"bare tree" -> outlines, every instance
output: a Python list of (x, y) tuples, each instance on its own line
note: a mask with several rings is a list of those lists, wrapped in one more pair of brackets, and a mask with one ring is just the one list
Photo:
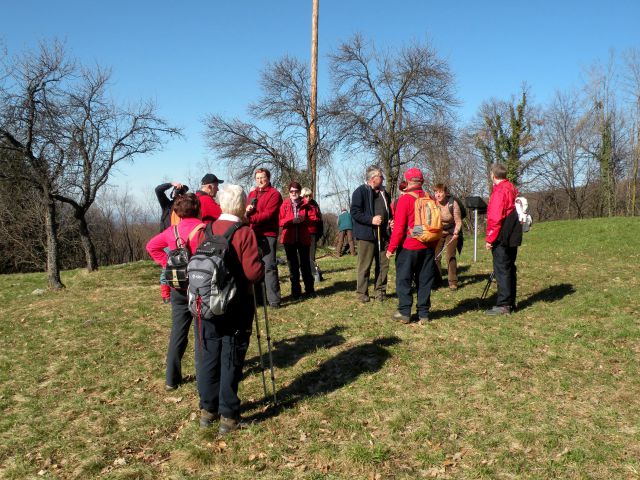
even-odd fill
[(627, 92), (630, 97), (630, 115), (633, 119), (631, 129), (631, 158), (628, 177), (629, 185), (627, 199), (627, 211), (629, 215), (635, 216), (637, 211), (637, 198), (638, 180), (640, 157), (640, 50), (636, 49), (630, 49), (625, 54), (625, 62), (626, 66), (624, 79)]
[(581, 106), (581, 101), (575, 93), (565, 93), (557, 92), (553, 101), (544, 114), (544, 127), (541, 140), (546, 153), (537, 166), (539, 184), (546, 190), (560, 189), (566, 196), (568, 200), (566, 211), (570, 218), (572, 210), (578, 218), (583, 218), (585, 214), (585, 204), (588, 199), (589, 189), (587, 188), (593, 181), (593, 172), (592, 158), (585, 149), (589, 133), (589, 120)]
[(0, 157), (2, 161), (20, 161), (20, 169), (12, 169), (3, 163), (1, 170), (5, 176), (12, 171), (13, 179), (27, 181), (37, 190), (40, 200), (46, 209), (47, 267), (49, 288), (64, 288), (60, 278), (58, 250), (57, 221), (55, 196), (61, 189), (61, 183), (69, 162), (64, 145), (65, 138), (62, 134), (66, 126), (68, 107), (65, 87), (72, 79), (74, 64), (66, 59), (63, 47), (58, 42), (51, 46), (41, 45), (37, 53), (27, 53), (5, 68), (7, 80), (0, 91), (0, 148), (7, 154)]
[(335, 53), (330, 56), (330, 65), (336, 98), (332, 105), (331, 112), (338, 124), (338, 137), (348, 148), (355, 149), (361, 148), (374, 154), (384, 168), (392, 194), (396, 189), (401, 167), (416, 160), (431, 140), (430, 133), (438, 131), (441, 124), (452, 116), (452, 108), (457, 104), (453, 92), (453, 76), (446, 61), (440, 58), (431, 46), (415, 43), (396, 52), (381, 52), (372, 44), (367, 44), (359, 34), (340, 45)]
[(111, 73), (96, 67), (95, 70), (82, 70), (78, 84), (69, 93), (69, 119), (65, 132), (70, 163), (66, 176), (67, 189), (53, 195), (55, 199), (68, 204), (73, 208), (75, 218), (78, 222), (82, 245), (85, 252), (87, 271), (95, 271), (98, 267), (98, 260), (87, 221), (87, 213), (95, 201), (98, 191), (106, 185), (113, 167), (124, 161), (132, 161), (136, 156), (152, 152), (160, 148), (166, 135), (175, 136), (180, 134), (178, 129), (168, 126), (167, 122), (157, 116), (155, 106), (149, 102), (127, 109), (116, 106), (106, 95)]
[[(294, 179), (306, 184), (311, 184), (311, 174), (308, 163), (302, 162), (307, 156), (312, 126), (310, 111), (309, 80), (309, 71), (307, 66), (296, 59), (287, 56), (266, 66), (261, 75), (260, 83), (262, 91), (261, 97), (249, 106), (249, 114), (252, 121), (248, 122), (237, 119), (227, 119), (219, 115), (210, 115), (205, 121), (205, 135), (209, 147), (232, 167), (238, 179), (252, 178), (255, 169), (264, 165), (272, 170), (274, 183), (282, 183)], [(320, 128), (316, 155), (318, 167), (325, 165), (329, 156), (329, 148), (326, 143), (328, 129)], [(321, 107), (318, 116), (318, 122), (322, 128), (325, 116)], [(259, 123), (274, 127), (268, 131), (258, 126)]]

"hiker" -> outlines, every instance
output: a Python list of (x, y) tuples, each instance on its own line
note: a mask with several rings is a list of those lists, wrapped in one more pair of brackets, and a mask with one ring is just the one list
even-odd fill
[(312, 197), (310, 188), (304, 187), (301, 192), (303, 203), (309, 206), (309, 208), (314, 210), (313, 214), (317, 219), (308, 222), (311, 243), (310, 244), (309, 260), (312, 273), (316, 282), (320, 282), (322, 278), (320, 269), (315, 261), (317, 244), (323, 235), (324, 229), (321, 211), (318, 203)]
[(486, 249), (492, 252), (494, 273), (498, 289), (496, 305), (485, 312), (489, 315), (499, 315), (510, 314), (516, 306), (517, 268), (515, 264), (518, 247), (522, 241), (522, 228), (515, 205), (516, 198), (519, 194), (517, 188), (506, 178), (507, 170), (503, 164), (497, 163), (491, 166), (492, 191), (487, 209), (487, 218)]
[(384, 301), (386, 297), (387, 278), (389, 263), (387, 258), (383, 253), (387, 248), (389, 240), (389, 223), (392, 218), (390, 210), (390, 196), (385, 190), (383, 185), (384, 177), (379, 166), (373, 165), (367, 168), (366, 175), (366, 183), (360, 186), (353, 192), (350, 212), (353, 220), (353, 233), (357, 243), (357, 285), (356, 292), (358, 300), (365, 303), (370, 301), (368, 291), (369, 277), (372, 263), (375, 259), (374, 282), (375, 298), (379, 301)]
[[(279, 217), (280, 207), (283, 201), (280, 192), (270, 184), (271, 174), (267, 168), (258, 168), (255, 173), (256, 186), (248, 195), (245, 212), (251, 228), (255, 234), (263, 254), (262, 260), (265, 266), (265, 274), (264, 278), (268, 302), (271, 307), (278, 308), (281, 302), (280, 286), (276, 261), (277, 245), (277, 238), (279, 230)], [(261, 304), (262, 290), (258, 288), (257, 299)]]
[[(154, 189), (161, 208), (161, 231), (172, 225), (172, 217), (177, 224), (179, 220), (175, 214), (172, 215), (172, 209), (174, 201), (178, 196), (182, 195), (188, 191), (189, 187), (179, 182), (170, 182), (159, 185)], [(160, 282), (161, 296), (163, 303), (170, 303), (170, 288), (166, 281), (165, 270), (162, 268), (160, 275)], [(173, 187), (169, 196), (167, 196), (166, 191)]]
[(394, 223), (394, 227), (386, 254), (386, 258), (390, 258), (397, 250), (396, 263), (396, 291), (398, 299), (398, 308), (396, 313), (392, 316), (392, 320), (407, 324), (411, 322), (411, 312), (413, 300), (411, 289), (412, 280), (415, 279), (417, 290), (417, 299), (416, 303), (418, 320), (420, 323), (429, 321), (430, 298), (432, 284), (435, 276), (434, 253), (433, 245), (424, 243), (406, 233), (412, 232), (415, 225), (415, 205), (417, 198), (430, 196), (422, 189), (424, 177), (421, 171), (414, 167), (406, 171), (404, 176), (407, 182), (405, 193), (399, 197)]
[(402, 180), (399, 184), (398, 187), (399, 195), (397, 199), (393, 202), (391, 206), (391, 210), (394, 217), (397, 209), (397, 204), (400, 197), (401, 196), (405, 193), (407, 187), (407, 183), (406, 180)]
[(336, 248), (337, 256), (341, 257), (343, 253), (343, 248), (345, 237), (348, 245), (350, 254), (354, 257), (356, 255), (352, 232), (353, 224), (351, 216), (346, 208), (342, 208), (337, 220), (337, 223), (339, 232), (337, 238)]
[[(442, 282), (442, 268), (441, 266), (442, 256), (445, 256), (447, 266), (448, 282), (448, 286), (450, 290), (457, 290), (458, 286), (456, 253), (462, 228), (462, 219), (461, 208), (457, 200), (453, 196), (449, 195), (448, 188), (444, 183), (437, 183), (434, 188), (434, 196), (437, 201), (440, 208), (441, 218), (443, 225), (443, 235), (436, 245), (435, 252), (435, 256), (439, 258), (436, 262), (437, 278)], [(444, 255), (440, 255), (444, 248)]]
[[(147, 251), (153, 260), (162, 267), (166, 269), (167, 259), (166, 248), (174, 251), (177, 247), (177, 241), (173, 227), (177, 228), (178, 235), (184, 245), (192, 253), (196, 251), (197, 243), (193, 238), (204, 226), (200, 219), (200, 203), (196, 195), (192, 193), (188, 193), (175, 199), (173, 209), (181, 221), (175, 226), (170, 226), (150, 240), (146, 246)], [(166, 359), (166, 370), (165, 387), (168, 391), (177, 389), (183, 379), (181, 364), (182, 359), (188, 344), (189, 329), (192, 321), (192, 316), (189, 310), (186, 290), (171, 287), (170, 295), (172, 312), (172, 325)]]
[(217, 194), (220, 184), (224, 183), (224, 180), (218, 179), (215, 174), (208, 173), (202, 178), (200, 188), (196, 193), (200, 202), (201, 219), (205, 224), (214, 222), (221, 214), (220, 206), (214, 200)]
[(283, 202), (280, 209), (279, 223), (282, 228), (281, 241), (286, 253), (290, 276), (292, 298), (297, 299), (301, 297), (300, 275), (302, 275), (306, 295), (311, 296), (315, 295), (314, 281), (309, 260), (309, 254), (311, 239), (308, 226), (310, 222), (316, 221), (315, 210), (308, 205), (302, 202), (301, 193), (301, 185), (294, 181), (289, 184), (289, 199)]
[[(200, 425), (204, 428), (220, 418), (219, 433), (225, 434), (240, 427), (240, 400), (238, 396), (238, 388), (251, 335), (254, 310), (253, 286), (260, 282), (264, 276), (264, 266), (260, 257), (255, 233), (245, 225), (237, 229), (231, 238), (229, 251), (225, 258), (225, 263), (236, 284), (237, 292), (230, 302), (225, 313), (211, 320), (201, 320), (197, 341), (201, 344), (196, 365), (196, 378), (201, 410)], [(223, 235), (235, 224), (242, 221), (245, 213), (247, 198), (242, 188), (237, 185), (228, 185), (218, 194), (222, 213), (212, 227), (213, 235)]]

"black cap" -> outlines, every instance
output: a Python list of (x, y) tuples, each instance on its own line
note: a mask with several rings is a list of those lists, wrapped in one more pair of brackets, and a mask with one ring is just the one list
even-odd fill
[(216, 183), (220, 184), (225, 182), (223, 180), (218, 179), (215, 175), (211, 173), (207, 173), (202, 179), (201, 181), (201, 185), (204, 185)]

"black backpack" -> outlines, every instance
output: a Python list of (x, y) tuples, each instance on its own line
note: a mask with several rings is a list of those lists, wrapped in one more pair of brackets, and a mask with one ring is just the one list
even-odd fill
[(170, 251), (168, 255), (165, 271), (166, 282), (173, 288), (186, 289), (188, 284), (187, 268), (190, 258), (190, 252), (188, 248), (189, 243), (195, 235), (205, 225), (201, 223), (196, 226), (190, 233), (185, 244), (179, 236), (177, 224), (173, 226), (173, 231), (176, 241), (176, 249)]
[(205, 238), (189, 261), (187, 270), (188, 276), (188, 304), (190, 312), (200, 321), (202, 319), (211, 320), (216, 316), (222, 315), (226, 312), (230, 302), (235, 296), (237, 290), (236, 281), (227, 266), (227, 255), (230, 249), (230, 243), (233, 235), (243, 224), (237, 221), (222, 235), (214, 235), (210, 223), (205, 230)]
[(461, 219), (465, 219), (467, 216), (467, 212), (466, 208), (462, 202), (456, 196), (450, 195), (448, 197), (448, 204), (449, 210), (452, 216), (453, 216), (454, 208), (454, 203), (455, 201), (458, 205), (460, 210), (461, 215)]

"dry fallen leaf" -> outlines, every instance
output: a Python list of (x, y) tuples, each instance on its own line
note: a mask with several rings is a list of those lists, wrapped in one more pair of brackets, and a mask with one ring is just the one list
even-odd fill
[(114, 466), (121, 466), (126, 465), (126, 459), (124, 458), (117, 458), (113, 463)]
[(170, 403), (180, 403), (183, 399), (183, 397), (168, 397), (164, 399), (165, 402)]

